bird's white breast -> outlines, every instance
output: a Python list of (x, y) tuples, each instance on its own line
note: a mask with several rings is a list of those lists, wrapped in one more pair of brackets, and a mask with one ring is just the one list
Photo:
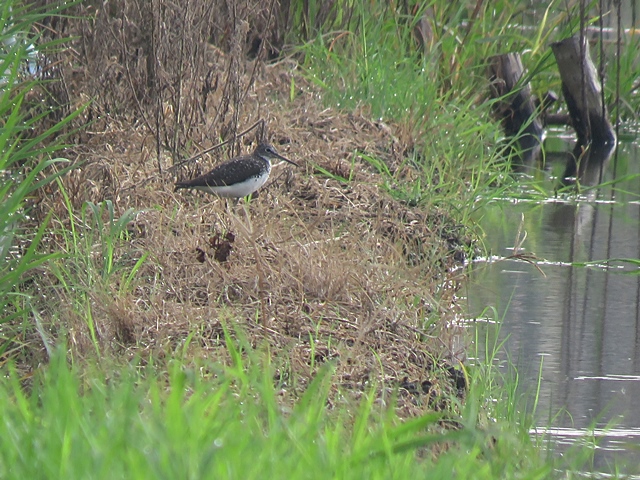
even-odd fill
[(198, 186), (193, 188), (204, 192), (217, 194), (218, 196), (230, 198), (239, 198), (247, 196), (255, 191), (265, 184), (269, 176), (269, 172), (268, 171), (263, 174), (264, 175), (252, 177), (242, 182), (233, 185), (219, 186)]

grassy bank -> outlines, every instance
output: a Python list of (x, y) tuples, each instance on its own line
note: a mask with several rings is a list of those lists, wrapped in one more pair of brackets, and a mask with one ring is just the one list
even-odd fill
[[(0, 469), (2, 477), (137, 478), (278, 477), (403, 478), (420, 474), (446, 478), (548, 478), (556, 469), (579, 466), (546, 456), (529, 436), (530, 416), (515, 394), (515, 380), (501, 381), (489, 356), (471, 367), (466, 361), (470, 338), (461, 325), (457, 291), (465, 276), (459, 267), (479, 249), (469, 215), (487, 199), (514, 184), (486, 95), (485, 58), (508, 48), (526, 49), (541, 78), (550, 78), (543, 43), (575, 26), (560, 9), (529, 36), (508, 27), (520, 14), (509, 2), (476, 10), (443, 3), (427, 8), (344, 2), (332, 12), (310, 11), (310, 3), (291, 6), (289, 48), (279, 33), (284, 12), (191, 2), (180, 11), (183, 24), (169, 8), (147, 11), (148, 2), (123, 1), (109, 11), (81, 3), (68, 22), (52, 23), (46, 10), (34, 17), (16, 4), (5, 12), (5, 33), (40, 31), (60, 35), (39, 43), (53, 81), (27, 78), (20, 70), (30, 42), (1, 66), (13, 74), (2, 94), (4, 119), (3, 193), (0, 298), (5, 313), (0, 325), (3, 375), (0, 404), (4, 412)], [(256, 130), (206, 157), (184, 162), (193, 154), (238, 134), (258, 120), (265, 120), (267, 138), (302, 168), (275, 167), (269, 184), (254, 198), (235, 207), (199, 194), (173, 192), (173, 181), (203, 173), (220, 160), (251, 148)], [(71, 48), (54, 49), (65, 35), (77, 37)], [(250, 25), (266, 29), (256, 44)], [(431, 35), (417, 28), (431, 22)], [(35, 105), (58, 105), (40, 112)]]
[[(4, 478), (273, 478), (408, 478), (416, 475), (437, 478), (549, 478), (555, 463), (544, 459), (527, 434), (527, 417), (511, 417), (502, 386), (489, 387), (488, 371), (472, 372), (472, 392), (451, 429), (451, 416), (443, 411), (401, 420), (388, 407), (394, 404), (393, 394), (381, 401), (374, 384), (358, 403), (337, 400), (331, 393), (334, 371), (331, 365), (321, 370), (297, 402), (289, 408), (282, 406), (282, 385), (274, 384), (274, 372), (269, 366), (270, 360), (261, 354), (239, 355), (238, 345), (228, 338), (236, 363), (229, 365), (205, 362), (184, 364), (173, 360), (165, 371), (152, 365), (97, 366), (81, 370), (68, 367), (63, 351), (53, 357), (49, 367), (33, 377), (26, 392), (15, 371), (2, 379), (0, 402), (4, 419), (0, 428), (0, 472)], [(518, 431), (514, 429), (515, 421), (522, 422)]]

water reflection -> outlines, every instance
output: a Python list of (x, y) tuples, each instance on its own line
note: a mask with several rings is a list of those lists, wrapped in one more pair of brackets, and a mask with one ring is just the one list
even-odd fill
[[(640, 259), (640, 173), (638, 147), (624, 144), (617, 162), (603, 170), (603, 181), (612, 180), (615, 170), (618, 178), (627, 178), (616, 186), (594, 190), (578, 201), (534, 203), (496, 203), (490, 208), (485, 208), (480, 222), (487, 234), (486, 242), (495, 256), (509, 256), (523, 215), (527, 238), (523, 247), (545, 261), (538, 264), (544, 275), (527, 262), (511, 260), (474, 265), (468, 290), (469, 308), (472, 315), (478, 315), (488, 306), (495, 306), (502, 321), (500, 337), (510, 336), (505, 345), (510, 359), (518, 366), (522, 388), (526, 391), (535, 391), (539, 369), (543, 376), (538, 413), (539, 427), (554, 426), (557, 434), (579, 431), (592, 427), (598, 428), (601, 447), (596, 454), (596, 470), (607, 471), (612, 458), (618, 458), (627, 473), (640, 473), (637, 457), (640, 449), (640, 286), (640, 271), (637, 264), (621, 261), (604, 262), (608, 259)], [(594, 262), (586, 266), (570, 266), (577, 262)]]

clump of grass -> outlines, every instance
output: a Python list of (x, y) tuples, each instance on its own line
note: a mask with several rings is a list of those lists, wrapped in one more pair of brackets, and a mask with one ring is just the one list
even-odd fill
[[(25, 391), (16, 372), (8, 366), (0, 378), (0, 403), (5, 419), (0, 425), (0, 474), (5, 478), (62, 477), (125, 478), (234, 478), (268, 477), (279, 478), (361, 478), (418, 477), (492, 479), (497, 478), (547, 478), (573, 459), (544, 458), (528, 434), (529, 416), (516, 413), (518, 402), (513, 393), (503, 394), (494, 377), (497, 371), (489, 358), (468, 370), (472, 394), (458, 414), (451, 410), (427, 413), (409, 420), (400, 420), (393, 411), (394, 395), (381, 404), (375, 384), (355, 403), (348, 394), (336, 403), (330, 393), (336, 381), (333, 361), (322, 367), (293, 404), (283, 407), (281, 397), (290, 386), (278, 376), (269, 356), (256, 351), (225, 328), (223, 335), (228, 361), (200, 360), (186, 363), (177, 356), (163, 370), (159, 365), (111, 364), (82, 368), (67, 365), (65, 352), (57, 351), (48, 367), (36, 373)], [(510, 393), (516, 390), (513, 380), (505, 385)]]
[[(553, 2), (543, 8), (519, 5), (512, 2), (476, 3), (473, 9), (467, 5), (435, 2), (421, 8), (417, 5), (412, 8), (355, 2), (341, 5), (349, 11), (347, 29), (317, 35), (300, 49), (304, 56), (303, 69), (308, 79), (322, 89), (324, 103), (346, 110), (362, 109), (374, 118), (397, 124), (396, 134), (409, 146), (398, 169), (391, 165), (379, 170), (391, 192), (407, 202), (426, 206), (447, 204), (462, 215), (464, 224), (468, 221), (467, 211), (478, 198), (488, 199), (505, 193), (514, 187), (516, 197), (522, 194), (519, 183), (499, 180), (509, 171), (513, 156), (505, 153), (503, 134), (491, 115), (486, 65), (490, 56), (514, 51), (521, 52), (528, 72), (525, 81), (532, 82), (539, 95), (550, 89), (560, 91), (560, 82), (549, 47), (550, 42), (578, 33), (580, 26), (580, 12), (577, 5), (569, 6), (562, 2)], [(631, 39), (620, 62), (608, 62), (620, 66), (620, 72), (608, 75), (610, 93), (616, 77), (634, 79), (633, 43)], [(544, 181), (528, 179), (526, 188), (550, 197), (558, 186), (549, 187)], [(623, 105), (637, 104), (633, 85), (623, 81), (619, 91)], [(595, 8), (590, 22), (607, 21), (608, 12), (599, 12)], [(386, 160), (367, 156), (361, 158), (378, 166)], [(613, 50), (607, 47), (602, 53), (613, 56)], [(413, 176), (403, 173), (412, 168)], [(609, 103), (613, 105), (613, 98), (609, 92)], [(501, 189), (495, 194), (496, 183)]]
[[(346, 33), (322, 36), (304, 46), (305, 61), (303, 67), (309, 79), (323, 89), (325, 101), (342, 109), (363, 108), (374, 118), (399, 124), (394, 132), (408, 147), (400, 164), (382, 166), (386, 162), (364, 151), (361, 159), (375, 166), (386, 180), (387, 190), (401, 200), (427, 207), (448, 204), (461, 213), (480, 190), (493, 180), (491, 170), (502, 170), (499, 157), (492, 149), (501, 135), (499, 127), (491, 122), (489, 104), (481, 104), (487, 90), (483, 62), (490, 52), (489, 44), (477, 41), (487, 28), (483, 12), (477, 12), (471, 20), (465, 7), (435, 5), (431, 8), (405, 12), (381, 6), (370, 8), (358, 4), (354, 7), (353, 28)], [(428, 22), (430, 35), (427, 43), (416, 42), (416, 28)], [(508, 18), (510, 9), (506, 7), (499, 12)]]
[[(43, 55), (58, 42), (39, 42), (40, 35), (32, 31), (33, 23), (57, 12), (55, 7), (30, 9), (17, 2), (8, 1), (0, 7), (0, 43), (2, 50), (0, 57), (0, 116), (3, 120), (0, 138), (0, 243), (0, 335), (0, 359), (19, 345), (21, 328), (35, 315), (29, 286), (34, 269), (57, 257), (56, 253), (44, 254), (38, 249), (48, 227), (49, 217), (45, 216), (37, 227), (30, 226), (28, 200), (36, 191), (52, 182), (70, 169), (69, 162), (61, 158), (52, 158), (56, 151), (62, 148), (61, 139), (52, 140), (64, 130), (79, 112), (69, 115), (50, 127), (41, 127), (49, 112), (37, 114), (35, 110), (30, 110), (28, 97), (44, 83), (33, 70), (36, 56)], [(37, 52), (33, 44), (38, 44)]]
[[(124, 253), (123, 245), (129, 247), (129, 227), (136, 214), (132, 207), (117, 217), (112, 201), (107, 200), (98, 204), (87, 202), (81, 208), (79, 218), (74, 213), (73, 207), (61, 182), (59, 182), (60, 190), (63, 195), (68, 211), (68, 223), (57, 219), (58, 227), (52, 237), (60, 239), (57, 250), (61, 253), (46, 266), (55, 279), (54, 284), (48, 287), (50, 300), (49, 315), (58, 320), (58, 328), (70, 335), (72, 344), (83, 344), (82, 338), (86, 335), (96, 354), (100, 355), (102, 346), (109, 343), (111, 337), (130, 342), (132, 323), (119, 315), (114, 315), (113, 305), (121, 298), (129, 294), (136, 274), (142, 266), (148, 254), (133, 250)], [(97, 322), (96, 313), (101, 310), (107, 311), (108, 322)], [(69, 321), (74, 317), (78, 322)], [(60, 322), (64, 317), (68, 320)]]

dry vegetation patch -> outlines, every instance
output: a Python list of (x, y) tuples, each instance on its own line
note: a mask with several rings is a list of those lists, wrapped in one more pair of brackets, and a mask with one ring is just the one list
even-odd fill
[[(73, 302), (77, 290), (62, 287), (59, 280), (43, 277), (41, 289), (49, 292), (42, 318), (53, 330), (65, 332), (77, 356), (94, 355), (96, 340), (102, 352), (125, 357), (160, 358), (182, 349), (189, 337), (189, 356), (227, 359), (222, 327), (245, 338), (250, 346), (271, 352), (282, 390), (297, 395), (325, 362), (335, 361), (337, 388), (360, 391), (376, 381), (390, 391), (401, 386), (400, 406), (409, 413), (439, 404), (433, 400), (463, 387), (459, 372), (450, 369), (461, 357), (455, 297), (459, 279), (453, 269), (460, 266), (469, 243), (458, 224), (441, 211), (408, 207), (380, 190), (381, 179), (371, 166), (353, 156), (356, 151), (381, 159), (393, 173), (402, 166), (404, 156), (413, 146), (393, 127), (369, 120), (365, 113), (346, 113), (323, 107), (319, 92), (302, 79), (291, 60), (267, 66), (255, 61), (244, 62), (233, 75), (248, 89), (232, 115), (241, 126), (265, 119), (269, 138), (281, 152), (302, 166), (275, 165), (268, 183), (248, 204), (226, 203), (223, 199), (192, 192), (173, 193), (173, 181), (205, 171), (225, 157), (220, 150), (173, 170), (171, 155), (157, 155), (157, 137), (136, 117), (103, 115), (82, 133), (81, 142), (67, 152), (80, 166), (64, 178), (63, 190), (45, 191), (37, 203), (40, 212), (53, 211), (58, 232), (48, 240), (52, 248), (73, 253), (61, 232), (73, 226), (61, 194), (66, 192), (76, 213), (84, 202), (111, 201), (118, 216), (131, 207), (137, 212), (128, 227), (128, 238), (118, 242), (114, 259), (120, 273), (91, 279), (90, 267), (75, 273), (79, 288), (87, 293), (93, 329)], [(228, 91), (222, 88), (209, 92), (208, 105), (214, 105), (202, 121), (190, 128), (195, 152), (216, 143), (210, 128)], [(222, 52), (212, 48), (209, 59), (222, 71), (235, 64)], [(74, 72), (78, 92), (90, 91), (96, 80)], [(125, 275), (144, 254), (148, 256), (129, 284)], [(250, 151), (254, 136), (246, 136), (234, 146)], [(110, 100), (98, 96), (92, 112), (99, 112)], [(320, 172), (351, 179), (345, 183)], [(291, 99), (291, 87), (294, 76), (297, 91)], [(86, 265), (101, 263), (96, 257)]]

